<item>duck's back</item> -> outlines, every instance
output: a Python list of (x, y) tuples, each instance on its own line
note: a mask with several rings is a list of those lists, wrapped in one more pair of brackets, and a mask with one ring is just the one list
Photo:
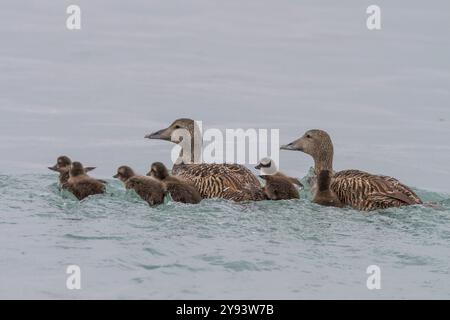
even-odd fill
[(105, 185), (100, 181), (96, 179), (92, 178), (88, 176), (83, 176), (81, 177), (73, 178), (69, 178), (67, 182), (62, 187), (66, 189), (72, 193), (80, 200), (81, 200), (91, 195), (100, 194), (105, 193)]
[(160, 181), (150, 177), (142, 176), (134, 176), (126, 181), (125, 186), (128, 189), (133, 189), (143, 200), (147, 201), (150, 205), (154, 205), (163, 203), (165, 194), (166, 193), (164, 185)]
[(417, 204), (422, 204), (421, 199), (408, 187), (401, 183), (396, 179), (391, 177), (380, 175), (374, 175), (363, 171), (355, 170), (344, 170), (334, 174), (331, 187), (343, 204), (348, 205), (360, 210), (371, 210)]
[(164, 179), (164, 183), (173, 200), (177, 202), (190, 203), (194, 204), (199, 203), (202, 199), (201, 195), (195, 186), (189, 183), (178, 177), (171, 176)]
[(203, 198), (224, 198), (236, 201), (255, 200), (263, 200), (265, 197), (261, 190), (259, 180), (245, 166), (236, 164), (206, 164), (189, 164), (173, 165), (172, 173), (195, 185)]
[(268, 199), (273, 200), (278, 200), (299, 199), (299, 193), (297, 189), (294, 185), (291, 180), (282, 176), (275, 175), (266, 177), (266, 184), (264, 188), (264, 191)]

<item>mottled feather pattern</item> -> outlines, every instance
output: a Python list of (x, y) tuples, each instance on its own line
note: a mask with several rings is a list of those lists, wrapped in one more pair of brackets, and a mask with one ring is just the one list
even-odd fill
[(259, 200), (264, 200), (265, 197), (261, 190), (260, 182), (245, 166), (234, 164), (182, 164), (180, 165), (174, 165), (172, 173), (179, 176), (195, 185), (203, 198), (223, 198), (236, 201)]
[(331, 188), (338, 196), (342, 203), (353, 207), (357, 209), (367, 211), (414, 204), (421, 204), (422, 202), (418, 196), (410, 189), (394, 178), (386, 176), (375, 175), (365, 172), (357, 170), (346, 170), (335, 173), (331, 184)]

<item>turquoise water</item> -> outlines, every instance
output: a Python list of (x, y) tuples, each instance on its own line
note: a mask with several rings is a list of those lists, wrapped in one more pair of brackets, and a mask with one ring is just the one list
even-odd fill
[[(417, 190), (424, 200), (437, 203), (436, 208), (418, 206), (393, 209), (370, 213), (363, 213), (349, 209), (324, 208), (311, 203), (303, 191), (301, 200), (270, 202), (235, 203), (224, 200), (208, 199), (197, 205), (187, 205), (168, 201), (162, 206), (151, 208), (135, 194), (125, 190), (119, 181), (108, 181), (107, 195), (94, 196), (79, 202), (70, 195), (59, 191), (54, 174), (35, 175), (0, 175), (0, 232), (2, 255), (0, 262), (1, 298), (170, 298), (193, 299), (218, 298), (449, 298), (450, 232), (450, 199), (448, 195)], [(67, 290), (66, 285), (66, 267), (76, 263), (81, 269), (81, 290)], [(366, 286), (366, 267), (375, 264), (381, 268), (381, 290), (368, 290)]]

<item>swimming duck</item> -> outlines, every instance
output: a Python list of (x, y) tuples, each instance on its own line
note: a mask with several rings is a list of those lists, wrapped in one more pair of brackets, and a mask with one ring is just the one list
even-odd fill
[(71, 164), (69, 172), (69, 179), (64, 183), (63, 188), (66, 189), (72, 193), (80, 200), (92, 195), (105, 193), (105, 186), (104, 182), (93, 178), (87, 175), (84, 166), (79, 162), (76, 161)]
[(151, 166), (150, 170), (147, 175), (152, 177), (162, 182), (171, 196), (174, 201), (178, 202), (195, 204), (200, 202), (202, 199), (201, 195), (195, 187), (181, 178), (176, 176), (170, 175), (167, 169), (163, 163), (159, 162), (154, 162)]
[(180, 177), (193, 184), (200, 193), (203, 198), (223, 198), (236, 201), (257, 200), (264, 200), (265, 198), (258, 179), (245, 166), (236, 164), (219, 164), (201, 163), (202, 141), (200, 130), (195, 122), (191, 119), (182, 118), (174, 121), (169, 127), (145, 136), (145, 138), (152, 139), (158, 139), (172, 142), (178, 144), (182, 143), (182, 138), (177, 137), (178, 133), (187, 133), (191, 139), (190, 144), (192, 150), (185, 152), (182, 149), (177, 160), (173, 166), (172, 170), (172, 174)]
[[(61, 186), (68, 181), (69, 177), (69, 174), (70, 166), (72, 163), (71, 159), (69, 157), (62, 155), (57, 158), (57, 163), (53, 166), (47, 168), (53, 171), (59, 172), (59, 181)], [(84, 169), (86, 173), (95, 169), (97, 167), (85, 167)]]
[(157, 205), (163, 203), (166, 192), (164, 185), (158, 180), (151, 177), (136, 175), (134, 171), (130, 167), (126, 166), (120, 166), (117, 171), (117, 174), (112, 177), (117, 178), (124, 183), (126, 189), (132, 189), (144, 200), (151, 206)]
[[(421, 199), (408, 187), (404, 185), (394, 178), (382, 175), (376, 175), (357, 170), (345, 170), (333, 174), (333, 178), (330, 186), (331, 190), (335, 192), (342, 204), (351, 206), (356, 209), (368, 211), (371, 210), (417, 204), (422, 204)], [(284, 150), (297, 150), (308, 154), (313, 157), (315, 164), (314, 170), (316, 177), (323, 170), (327, 170), (333, 173), (333, 145), (330, 137), (328, 133), (322, 130), (315, 129), (308, 131), (300, 138), (288, 144), (280, 147)]]
[(298, 189), (294, 186), (291, 180), (284, 176), (276, 175), (260, 175), (260, 177), (266, 181), (266, 185), (262, 189), (268, 200), (278, 200), (299, 199), (299, 194)]
[(321, 170), (317, 178), (317, 187), (313, 196), (313, 202), (324, 206), (343, 207), (343, 205), (333, 190), (330, 189), (331, 179), (332, 179), (332, 175), (331, 171), (327, 170)]
[(259, 169), (261, 173), (261, 175), (265, 176), (266, 175), (274, 175), (289, 180), (291, 183), (300, 187), (303, 187), (303, 184), (296, 178), (290, 177), (286, 175), (279, 171), (275, 161), (267, 157), (264, 158), (263, 157), (255, 167), (255, 169)]

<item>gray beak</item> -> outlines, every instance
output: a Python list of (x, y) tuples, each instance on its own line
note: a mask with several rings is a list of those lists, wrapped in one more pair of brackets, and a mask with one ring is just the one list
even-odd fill
[(168, 129), (164, 129), (157, 131), (150, 134), (145, 135), (144, 139), (145, 138), (150, 139), (156, 139), (167, 140), (171, 137), (167, 138), (164, 134), (164, 132)]
[(280, 150), (298, 150), (294, 148), (294, 145), (292, 141), (291, 143), (290, 143), (286, 145), (282, 145), (280, 148)]

